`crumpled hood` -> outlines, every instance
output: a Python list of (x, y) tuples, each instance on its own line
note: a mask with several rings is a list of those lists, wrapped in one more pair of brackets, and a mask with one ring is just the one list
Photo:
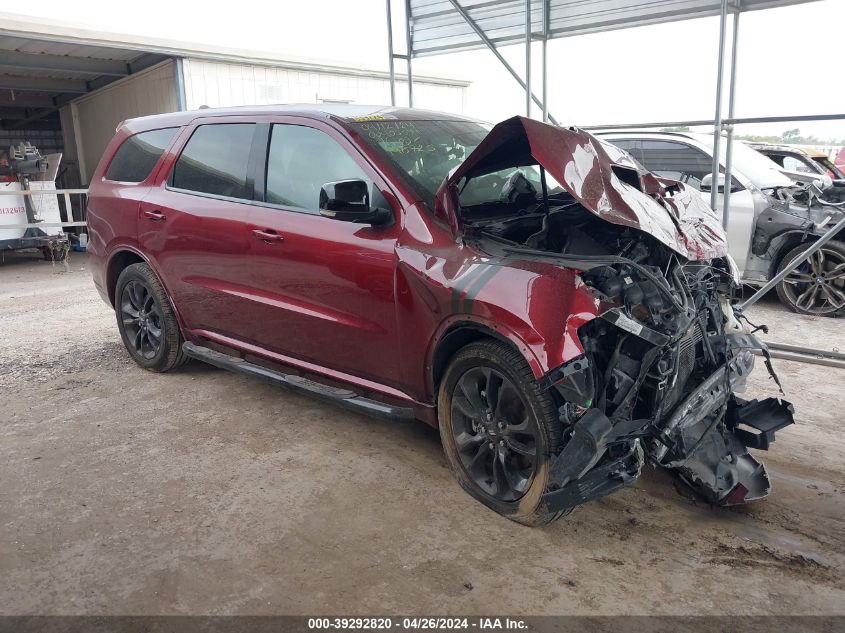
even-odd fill
[[(608, 222), (637, 229), (649, 234), (687, 259), (698, 260), (722, 257), (727, 254), (726, 237), (719, 218), (703, 199), (697, 190), (671, 180), (659, 178), (644, 170), (623, 151), (577, 128), (561, 128), (519, 116), (498, 123), (478, 146), (442, 185), (436, 197), (443, 200), (463, 176), (516, 166), (538, 163), (586, 209)], [(450, 204), (455, 209), (456, 223), (460, 224), (460, 207), (456, 204)]]

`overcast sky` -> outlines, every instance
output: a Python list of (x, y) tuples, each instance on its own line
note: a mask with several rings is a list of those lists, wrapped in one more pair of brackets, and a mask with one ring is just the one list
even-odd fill
[[(549, 109), (561, 123), (576, 125), (713, 118), (715, 105), (716, 50), (718, 42), (718, 18), (707, 18), (555, 40), (549, 43)], [(16, 12), (92, 26), (105, 30), (270, 52), (371, 68), (387, 69), (385, 0), (323, 0), (264, 2), (253, 0), (228, 2), (156, 0), (123, 3), (112, 0), (42, 0), (14, 7)], [(741, 17), (736, 116), (845, 113), (845, 32), (845, 0), (822, 0), (797, 6), (746, 13)], [(524, 111), (524, 94), (491, 53), (481, 50), (415, 60), (416, 73), (463, 77), (473, 82), (468, 94), (467, 114), (493, 122)], [(742, 126), (738, 133), (778, 133), (794, 127), (817, 136), (845, 138), (845, 121)], [(521, 73), (524, 68), (524, 47), (508, 47), (502, 52)], [(539, 93), (539, 47), (534, 52), (535, 92)], [(402, 1), (394, 0), (395, 11), (401, 11)]]

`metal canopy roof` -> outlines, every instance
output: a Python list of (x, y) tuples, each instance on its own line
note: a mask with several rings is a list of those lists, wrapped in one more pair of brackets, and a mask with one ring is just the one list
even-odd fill
[[(329, 72), (356, 77), (390, 77), (382, 71), (347, 66), (302, 58), (296, 59), (272, 53), (198, 44), (151, 37), (105, 32), (56, 20), (36, 18), (0, 12), (0, 129), (40, 128), (58, 129), (57, 109), (74, 99), (169, 58), (192, 58), (284, 68), (301, 71)], [(468, 86), (469, 81), (439, 77), (421, 77), (426, 83), (455, 86)]]
[(41, 38), (37, 35), (8, 35), (0, 32), (0, 128), (15, 129), (26, 127), (57, 127), (56, 112), (58, 108), (79, 96), (166, 59), (164, 55), (120, 48), (81, 44), (73, 41), (64, 42)]
[[(548, 30), (547, 37), (551, 39), (658, 23), (720, 15), (720, 0), (531, 0), (531, 15), (532, 33), (536, 36), (543, 36), (543, 7), (548, 11)], [(486, 46), (450, 0), (408, 0), (411, 20), (411, 50), (414, 57), (483, 48)], [(459, 5), (496, 46), (525, 43), (525, 30), (526, 0), (455, 0)], [(812, 2), (817, 0), (740, 0), (732, 0), (730, 12), (743, 12)]]

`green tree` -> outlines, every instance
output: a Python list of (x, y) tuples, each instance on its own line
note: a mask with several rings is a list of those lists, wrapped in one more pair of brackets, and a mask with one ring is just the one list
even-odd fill
[(784, 142), (793, 142), (791, 143), (797, 142), (796, 139), (800, 138), (800, 130), (797, 128), (786, 131), (782, 133), (782, 138)]

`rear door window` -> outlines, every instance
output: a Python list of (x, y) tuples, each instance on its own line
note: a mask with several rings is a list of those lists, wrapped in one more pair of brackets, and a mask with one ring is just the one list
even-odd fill
[(634, 149), (638, 142), (630, 139), (614, 139), (610, 142), (614, 145), (628, 152), (633, 154)]
[(126, 139), (117, 150), (105, 174), (105, 178), (112, 181), (137, 183), (146, 180), (161, 156), (176, 134), (178, 128), (163, 128), (136, 134)]
[(292, 207), (315, 214), (319, 213), (319, 200), (321, 187), (328, 182), (351, 179), (370, 180), (355, 160), (338, 142), (322, 131), (305, 126), (285, 124), (273, 124), (267, 163), (265, 202), (273, 204)]
[(252, 123), (223, 123), (201, 125), (193, 132), (174, 167), (171, 183), (172, 187), (183, 190), (232, 198), (249, 199), (253, 197), (252, 187), (247, 184), (247, 172), (254, 131), (256, 126)]
[(680, 181), (700, 189), (702, 178), (707, 174), (712, 173), (712, 158), (703, 151), (680, 142), (644, 139), (638, 142), (631, 152), (634, 156), (645, 168), (659, 176)]

